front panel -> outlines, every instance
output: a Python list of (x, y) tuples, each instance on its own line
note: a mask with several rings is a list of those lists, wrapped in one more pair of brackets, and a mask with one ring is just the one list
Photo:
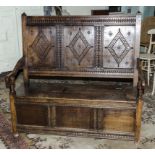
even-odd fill
[(65, 107), (56, 107), (56, 127), (69, 128), (73, 128), (88, 129), (92, 129), (93, 125), (93, 109), (89, 108), (81, 107), (83, 108), (77, 107), (67, 107), (63, 106)]
[(99, 130), (102, 130), (106, 132), (134, 132), (135, 130), (135, 110), (131, 110), (123, 109), (124, 110), (108, 109), (109, 110), (102, 109), (104, 110), (99, 110), (98, 113), (99, 118), (97, 119), (99, 119), (98, 124)]
[(31, 125), (46, 126), (48, 125), (48, 110), (46, 106), (41, 105), (25, 104), (16, 104), (17, 121), (17, 124), (27, 125)]
[(37, 127), (45, 127), (49, 130), (59, 129), (63, 131), (74, 131), (78, 130), (93, 131), (94, 133), (98, 132), (103, 133), (133, 133), (135, 130), (135, 118), (136, 116), (135, 109), (122, 109), (108, 108), (110, 109), (102, 108), (95, 108), (72, 106), (58, 106), (40, 105), (32, 103), (26, 104), (27, 103), (21, 104), (16, 104), (17, 120), (17, 124), (22, 125), (31, 125)]

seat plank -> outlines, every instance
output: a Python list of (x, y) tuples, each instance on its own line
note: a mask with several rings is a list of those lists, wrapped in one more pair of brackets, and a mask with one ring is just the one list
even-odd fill
[(125, 101), (135, 101), (136, 97), (135, 91), (131, 85), (123, 84), (122, 85), (118, 84), (114, 85), (110, 84), (105, 85), (93, 84), (74, 84), (54, 83), (42, 83), (32, 82), (29, 87), (27, 91), (23, 84), (16, 90), (16, 93), (18, 97), (24, 96), (27, 97), (54, 97), (61, 98), (80, 99), (93, 99), (106, 100)]
[(115, 84), (111, 83), (107, 84), (91, 84), (93, 83), (87, 84), (76, 84), (54, 83), (32, 82), (27, 90), (24, 86), (25, 85), (21, 85), (17, 88), (16, 92), (17, 96), (17, 101), (22, 102), (27, 102), (44, 103), (42, 102), (47, 103), (52, 102), (50, 103), (61, 105), (65, 105), (67, 106), (72, 105), (86, 107), (93, 107), (100, 108), (98, 107), (111, 108), (135, 108), (136, 106), (136, 101), (135, 103), (136, 96), (135, 92), (130, 84)]

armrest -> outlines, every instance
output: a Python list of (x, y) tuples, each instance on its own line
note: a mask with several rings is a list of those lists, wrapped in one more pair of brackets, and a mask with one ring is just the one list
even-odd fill
[(5, 79), (5, 83), (7, 88), (11, 88), (10, 89), (11, 92), (15, 92), (15, 88), (14, 90), (15, 86), (15, 82), (18, 72), (23, 69), (24, 63), (24, 57), (23, 57), (20, 59), (19, 60), (15, 66), (13, 70), (14, 71), (12, 71), (7, 75), (6, 75)]
[(145, 82), (144, 75), (142, 71), (141, 66), (140, 60), (141, 59), (137, 58), (137, 62), (138, 76), (138, 83), (137, 87), (139, 91), (139, 97), (142, 97), (143, 93), (144, 95)]

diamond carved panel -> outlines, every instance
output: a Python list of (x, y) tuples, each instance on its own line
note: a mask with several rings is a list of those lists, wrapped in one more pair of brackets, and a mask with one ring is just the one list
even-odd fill
[(44, 33), (43, 34), (42, 30), (40, 30), (34, 41), (31, 46), (33, 50), (34, 51), (36, 52), (38, 57), (41, 61), (46, 60), (48, 54), (52, 46), (53, 47), (50, 42), (48, 40)]
[(118, 65), (118, 68), (120, 64), (124, 58), (131, 49), (133, 49), (133, 47), (130, 47), (129, 43), (127, 41), (121, 32), (119, 28), (119, 31), (118, 32), (108, 46), (106, 47), (109, 51), (115, 60)]
[(84, 51), (86, 46), (85, 45), (81, 39), (80, 37), (76, 42), (74, 46), (74, 48), (79, 56), (80, 55), (81, 55), (83, 51)]
[(125, 49), (125, 47), (120, 39), (119, 38), (113, 47), (113, 49), (116, 53), (119, 58)]
[(67, 47), (69, 47), (74, 56), (74, 57), (78, 60), (79, 66), (81, 62), (85, 56), (88, 52), (93, 46), (90, 45), (81, 31), (80, 27), (78, 32), (70, 43)]

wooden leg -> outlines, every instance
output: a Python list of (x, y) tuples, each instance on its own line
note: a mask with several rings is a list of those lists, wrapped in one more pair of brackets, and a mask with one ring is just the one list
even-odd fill
[(142, 99), (138, 99), (138, 101), (136, 111), (136, 124), (135, 137), (135, 142), (137, 142), (138, 143), (140, 139), (140, 133), (141, 127), (141, 123), (142, 109), (143, 103)]
[(11, 115), (12, 127), (12, 131), (15, 137), (17, 137), (18, 133), (17, 134), (16, 121), (16, 111), (15, 106), (14, 97), (11, 93), (10, 95), (10, 105)]

